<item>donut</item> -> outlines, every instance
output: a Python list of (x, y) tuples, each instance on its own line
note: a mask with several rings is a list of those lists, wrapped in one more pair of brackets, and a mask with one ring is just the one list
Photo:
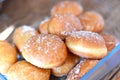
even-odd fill
[(115, 37), (110, 34), (106, 33), (100, 33), (100, 35), (104, 38), (107, 49), (107, 52), (109, 52), (119, 44), (119, 42)]
[(17, 60), (17, 53), (15, 47), (13, 47), (10, 43), (6, 42), (8, 41), (0, 40), (0, 73), (6, 75), (6, 74), (8, 70)]
[(25, 44), (22, 54), (25, 59), (32, 64), (41, 68), (51, 68), (56, 67), (61, 65), (65, 62), (67, 55), (67, 51), (66, 47), (64, 43), (58, 36), (50, 34), (39, 34), (37, 35), (36, 35), (27, 40), (27, 42)]
[(39, 29), (40, 33), (48, 34), (49, 33), (48, 30), (49, 19), (44, 19), (46, 20), (43, 20), (39, 26)]
[(69, 14), (74, 14), (75, 16), (79, 16), (83, 11), (83, 7), (79, 4), (77, 2), (71, 1), (62, 1), (53, 6), (52, 10), (51, 11), (51, 15), (60, 14), (66, 14), (64, 13)]
[(69, 32), (74, 31), (78, 31), (82, 29), (81, 23), (80, 23), (79, 19), (75, 16), (71, 14), (57, 14), (52, 17), (51, 18), (49, 24), (48, 30), (50, 34), (54, 34), (59, 36), (60, 38), (64, 39), (67, 35)]
[(64, 64), (58, 67), (52, 68), (52, 74), (57, 77), (61, 77), (67, 75), (70, 70), (79, 62), (80, 59), (81, 58), (71, 53), (68, 53), (68, 55)]
[(69, 73), (66, 80), (81, 80), (79, 79), (83, 76), (96, 65), (99, 61), (100, 60), (92, 60), (84, 59), (80, 61)]
[(25, 25), (22, 26), (17, 28), (16, 29), (13, 35), (13, 41), (18, 49), (19, 49), (20, 52), (22, 52), (22, 50), (26, 41), (31, 37), (39, 33), (33, 28), (29, 26)]
[(69, 35), (69, 36), (66, 37), (66, 41), (65, 42), (69, 50), (73, 53), (79, 56), (86, 58), (96, 59), (100, 59), (107, 55), (107, 49), (105, 43), (105, 42), (102, 36), (101, 37), (98, 33), (87, 31), (73, 31), (75, 32), (71, 32)]
[(13, 66), (12, 65), (8, 71), (7, 75), (7, 79), (10, 80), (49, 80), (50, 74), (50, 70), (49, 69), (45, 69), (39, 68), (35, 66), (34, 66), (26, 61), (22, 60), (24, 61), (20, 61), (16, 62)]
[(87, 12), (86, 12), (82, 15), (80, 16), (80, 20), (82, 27), (83, 25), (83, 30), (95, 32), (102, 32), (104, 27), (104, 20), (102, 16), (98, 13), (94, 11), (89, 11)]

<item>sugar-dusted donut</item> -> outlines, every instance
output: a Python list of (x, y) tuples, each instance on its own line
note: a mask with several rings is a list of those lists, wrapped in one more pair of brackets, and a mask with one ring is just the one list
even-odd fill
[(0, 73), (4, 74), (5, 76), (8, 70), (17, 60), (17, 53), (15, 47), (14, 47), (9, 43), (6, 41), (0, 40)]
[(39, 68), (35, 66), (34, 66), (26, 61), (22, 60), (24, 61), (19, 61), (12, 66), (11, 67), (8, 71), (7, 75), (7, 79), (10, 80), (49, 80), (50, 74), (50, 70), (49, 69), (45, 69)]
[(81, 23), (80, 23), (79, 19), (75, 16), (71, 14), (57, 14), (53, 16), (52, 16), (50, 20), (48, 29), (49, 33), (57, 35), (63, 39), (66, 37), (69, 32), (74, 31), (78, 31), (82, 29)]
[(108, 53), (109, 52), (119, 44), (119, 43), (118, 39), (113, 36), (113, 35), (106, 33), (100, 33), (100, 35), (104, 38), (107, 49)]
[(82, 27), (83, 25), (83, 30), (85, 30), (95, 32), (102, 32), (104, 27), (104, 20), (102, 16), (98, 13), (94, 11), (90, 11), (86, 12), (82, 15), (80, 16), (80, 20)]
[(52, 74), (55, 76), (59, 77), (67, 75), (70, 70), (80, 61), (80, 57), (78, 57), (78, 56), (71, 53), (68, 53), (68, 55), (64, 64), (58, 67), (52, 68)]
[(70, 33), (69, 36), (67, 36), (66, 40), (66, 44), (69, 50), (73, 53), (80, 56), (85, 58), (100, 59), (107, 55), (107, 49), (105, 43), (105, 42), (102, 36), (101, 36), (97, 33), (92, 32), (88, 31), (78, 31), (76, 32), (77, 31)]
[(16, 29), (13, 35), (13, 41), (19, 50), (20, 51), (22, 51), (24, 45), (27, 40), (31, 37), (39, 33), (33, 28), (29, 26), (25, 25), (22, 26), (17, 28)]
[(99, 61), (100, 60), (90, 60), (84, 59), (80, 61), (81, 62), (77, 64), (69, 73), (66, 80), (81, 80), (79, 79), (83, 76), (96, 65)]
[(60, 2), (59, 2), (55, 5), (53, 7), (51, 11), (51, 15), (60, 14), (73, 14), (77, 16), (79, 16), (83, 11), (83, 9), (81, 5), (76, 2), (72, 1), (62, 1)]
[(67, 56), (67, 51), (66, 47), (64, 43), (58, 36), (50, 34), (39, 34), (37, 35), (36, 35), (30, 38), (25, 44), (22, 54), (25, 59), (32, 64), (39, 67), (44, 68), (51, 68), (59, 66), (63, 64), (64, 63)]
[(49, 33), (48, 30), (49, 19), (46, 19), (44, 20), (40, 23), (39, 28), (40, 33), (48, 34)]

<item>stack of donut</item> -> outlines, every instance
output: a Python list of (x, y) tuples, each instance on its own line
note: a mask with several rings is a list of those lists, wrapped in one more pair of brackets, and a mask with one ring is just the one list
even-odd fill
[[(49, 19), (44, 20), (40, 23), (38, 31), (32, 27), (24, 25), (16, 29), (13, 35), (13, 41), (20, 54), (24, 59), (25, 60), (19, 61), (19, 59), (17, 63), (17, 53), (15, 47), (11, 47), (8, 43), (4, 41), (0, 41), (0, 73), (2, 73), (6, 72), (7, 79), (10, 80), (48, 80), (50, 79), (50, 75), (53, 75), (57, 77), (67, 76), (67, 80), (78, 80), (83, 76), (98, 63), (100, 59), (104, 58), (118, 43), (118, 41), (114, 36), (102, 32), (104, 28), (104, 20), (102, 16), (98, 13), (94, 11), (91, 11), (83, 12), (83, 7), (79, 4), (77, 2), (71, 1), (62, 1), (53, 6), (52, 10), (51, 11), (51, 15)], [(12, 49), (9, 50), (8, 47)], [(12, 54), (13, 56), (9, 55)], [(5, 53), (5, 55), (2, 54)]]

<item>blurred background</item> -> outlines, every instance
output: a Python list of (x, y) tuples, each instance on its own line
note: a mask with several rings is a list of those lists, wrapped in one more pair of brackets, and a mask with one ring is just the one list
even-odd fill
[[(50, 11), (53, 6), (53, 5), (62, 0), (0, 0), (0, 32), (1, 32), (10, 25), (14, 24), (17, 28), (18, 27), (21, 25), (31, 25), (36, 28), (38, 28), (38, 26), (41, 20), (50, 16)], [(93, 10), (98, 12), (104, 17), (105, 21), (105, 25), (104, 32), (110, 33), (111, 34), (118, 38), (120, 42), (120, 0), (74, 0), (72, 1), (76, 1), (83, 6), (84, 10), (84, 12), (87, 11)], [(11, 38), (7, 39), (10, 40), (11, 40)]]
[[(36, 27), (37, 27), (37, 23), (38, 23), (46, 17), (50, 15), (50, 11), (54, 4), (60, 1), (63, 1), (61, 0), (0, 0), (0, 31), (1, 31), (6, 27), (12, 24), (15, 24), (17, 26), (24, 25), (22, 24), (32, 25)], [(74, 0), (72, 1), (77, 1), (79, 3), (84, 7), (84, 11), (89, 10), (94, 10), (100, 13), (104, 17), (105, 21), (105, 27), (104, 31), (112, 34), (116, 36), (120, 41), (120, 35), (119, 37), (120, 29), (120, 0)]]

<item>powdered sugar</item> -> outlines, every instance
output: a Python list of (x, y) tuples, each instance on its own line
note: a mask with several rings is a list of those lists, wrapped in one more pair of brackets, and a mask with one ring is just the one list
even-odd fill
[(32, 26), (23, 25), (22, 27), (22, 31), (23, 33), (29, 31), (34, 31), (36, 29), (32, 28), (30, 27)]
[(74, 68), (75, 70), (74, 69), (75, 73), (74, 71), (75, 74), (79, 74), (81, 67), (82, 64), (83, 66), (83, 62), (84, 63), (86, 59), (82, 59), (84, 60), (81, 60), (79, 64)]
[[(88, 60), (88, 59), (81, 59), (80, 63), (77, 64), (76, 66), (71, 70), (70, 74), (68, 75), (67, 80), (76, 80), (76, 79), (80, 79), (82, 76), (85, 75), (91, 68), (95, 66), (99, 60)], [(88, 67), (86, 66), (87, 63)], [(86, 67), (85, 66), (86, 66)], [(85, 68), (84, 68), (85, 67)], [(83, 70), (84, 69), (84, 70)], [(88, 70), (87, 70), (88, 69)]]
[(74, 80), (78, 78), (79, 76), (78, 75), (80, 72), (81, 67), (80, 69), (81, 65), (79, 64), (83, 63), (83, 61), (79, 61), (81, 62), (77, 64), (70, 72), (67, 78), (67, 80)]
[[(59, 25), (61, 25), (61, 28), (62, 30), (60, 32), (61, 35), (65, 35), (65, 36), (68, 35), (69, 32), (71, 32), (71, 31), (78, 31), (82, 29), (82, 27), (78, 18), (75, 16), (71, 14), (63, 14), (64, 15), (57, 14), (53, 18), (59, 22)], [(59, 27), (60, 27), (60, 26)], [(58, 29), (59, 29), (59, 28)]]
[[(26, 35), (27, 36), (28, 34), (31, 34), (31, 35), (36, 35), (35, 29), (30, 26), (24, 25), (21, 27), (21, 35)], [(26, 33), (27, 31), (28, 33)], [(26, 33), (26, 34), (25, 33)]]
[(75, 71), (75, 74), (79, 74), (80, 69), (77, 68)]
[(64, 16), (65, 15), (55, 14), (54, 17), (56, 18), (61, 22), (63, 22)]
[(50, 53), (51, 51), (55, 53), (57, 53), (57, 51), (56, 50), (60, 48), (62, 43), (64, 42), (58, 37), (59, 36), (49, 34), (45, 35), (46, 34), (40, 34), (42, 35), (37, 35), (33, 37), (33, 38), (28, 40), (26, 46), (25, 46), (27, 51), (28, 49), (27, 48), (32, 49), (33, 46), (35, 50), (35, 51), (40, 52), (42, 52), (46, 54)]
[(40, 41), (40, 37), (38, 37), (38, 40), (37, 38), (36, 43), (38, 43), (39, 45)]
[(73, 36), (72, 37), (80, 39), (85, 38), (87, 40), (92, 40), (94, 42), (100, 42), (98, 41), (102, 42), (100, 41), (104, 42), (103, 36), (102, 38), (98, 33), (87, 31), (71, 31), (73, 32), (69, 33), (69, 36)]
[[(63, 42), (59, 39), (56, 38), (56, 36), (51, 36), (51, 35), (43, 35), (43, 36), (40, 36), (39, 40), (40, 39), (40, 42), (39, 42), (41, 44), (42, 42), (43, 46), (41, 46), (41, 48), (38, 49), (38, 50), (41, 50), (42, 49), (42, 51), (44, 51), (46, 55), (47, 53), (49, 53), (49, 51), (51, 51), (51, 50), (53, 51), (56, 52), (56, 49), (58, 49), (61, 42)], [(54, 41), (55, 39), (56, 41)], [(40, 47), (40, 46), (39, 47)]]

